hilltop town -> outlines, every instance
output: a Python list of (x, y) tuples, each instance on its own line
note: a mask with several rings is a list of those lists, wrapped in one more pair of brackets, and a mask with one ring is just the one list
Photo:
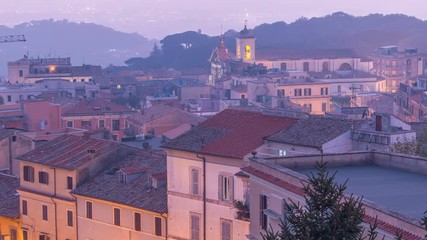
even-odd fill
[[(85, 239), (97, 240), (110, 239), (182, 239), (262, 240), (261, 233), (269, 229), (278, 231), (285, 212), (284, 201), (304, 202), (304, 186), (308, 180), (306, 174), (312, 171), (317, 161), (326, 161), (340, 183), (348, 182), (348, 193), (363, 197), (364, 214), (362, 227), (368, 230), (370, 225), (377, 224), (378, 239), (424, 239), (427, 232), (421, 221), (427, 208), (427, 192), (424, 185), (427, 179), (427, 49), (409, 48), (395, 45), (379, 46), (368, 54), (361, 55), (352, 49), (298, 49), (278, 50), (258, 49), (256, 34), (245, 24), (242, 30), (234, 34), (234, 52), (227, 47), (222, 34), (206, 62), (209, 68), (179, 70), (170, 68), (139, 70), (128, 67), (106, 67), (91, 64), (73, 65), (70, 57), (33, 57), (26, 55), (19, 59), (11, 59), (7, 64), (7, 81), (0, 84), (0, 239), (22, 240)], [(151, 56), (162, 49), (156, 46)]]

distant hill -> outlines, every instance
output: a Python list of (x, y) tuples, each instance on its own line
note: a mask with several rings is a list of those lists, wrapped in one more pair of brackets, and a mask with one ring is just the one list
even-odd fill
[[(340, 12), (318, 18), (302, 18), (292, 23), (279, 22), (259, 25), (250, 31), (256, 38), (256, 50), (269, 49), (325, 49), (352, 48), (361, 55), (369, 54), (376, 48), (386, 45), (397, 45), (402, 48), (407, 47), (416, 47), (422, 52), (427, 52), (427, 21), (423, 21), (416, 18), (398, 14), (390, 15), (375, 14), (362, 17), (356, 17)], [(149, 58), (132, 58), (125, 62), (132, 68), (137, 69), (157, 68), (161, 67), (181, 69), (188, 68), (201, 68), (209, 69), (208, 59), (213, 49), (218, 44), (219, 36), (212, 37), (194, 32), (186, 32), (168, 36), (160, 41), (163, 51), (158, 51)], [(225, 34), (226, 45), (231, 52), (235, 52), (235, 44), (234, 37), (238, 32), (231, 30)]]
[(137, 56), (148, 56), (152, 49), (155, 42), (135, 33), (131, 34), (116, 31), (110, 28), (99, 25), (86, 23), (76, 23), (65, 20), (58, 21), (50, 20), (44, 20), (40, 21), (32, 21), (28, 23), (24, 23), (11, 28), (0, 26), (0, 35), (23, 34), (26, 36), (27, 42), (23, 43), (4, 43), (0, 44), (0, 76), (6, 76), (6, 63), (21, 58), (28, 52), (30, 57), (71, 57), (73, 65), (81, 65), (82, 63), (91, 64), (108, 65), (110, 64), (123, 65), (125, 60)]

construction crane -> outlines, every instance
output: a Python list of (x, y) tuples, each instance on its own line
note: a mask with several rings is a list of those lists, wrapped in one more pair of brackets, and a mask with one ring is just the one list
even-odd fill
[(9, 35), (7, 36), (0, 36), (0, 43), (19, 42), (25, 42), (26, 40), (24, 35)]

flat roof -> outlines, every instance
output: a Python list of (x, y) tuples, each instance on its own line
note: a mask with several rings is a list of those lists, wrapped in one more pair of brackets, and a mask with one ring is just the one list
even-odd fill
[[(371, 201), (384, 207), (412, 218), (421, 219), (427, 208), (427, 188), (425, 187), (427, 183), (427, 175), (418, 173), (414, 173), (392, 168), (385, 168), (375, 165), (366, 165), (352, 166), (327, 167), (330, 173), (337, 171), (336, 180), (339, 183), (344, 183), (348, 178), (347, 187), (347, 193), (352, 193), (358, 196), (362, 196), (366, 200)], [(309, 169), (305, 168), (293, 169), (293, 170), (303, 174), (313, 171), (313, 168)]]

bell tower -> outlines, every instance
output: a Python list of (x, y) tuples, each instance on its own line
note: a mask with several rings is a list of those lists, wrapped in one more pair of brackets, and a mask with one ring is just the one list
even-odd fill
[(245, 21), (244, 29), (240, 31), (237, 37), (236, 38), (236, 58), (245, 62), (251, 62), (255, 61), (255, 37), (252, 36), (247, 28), (247, 21)]

